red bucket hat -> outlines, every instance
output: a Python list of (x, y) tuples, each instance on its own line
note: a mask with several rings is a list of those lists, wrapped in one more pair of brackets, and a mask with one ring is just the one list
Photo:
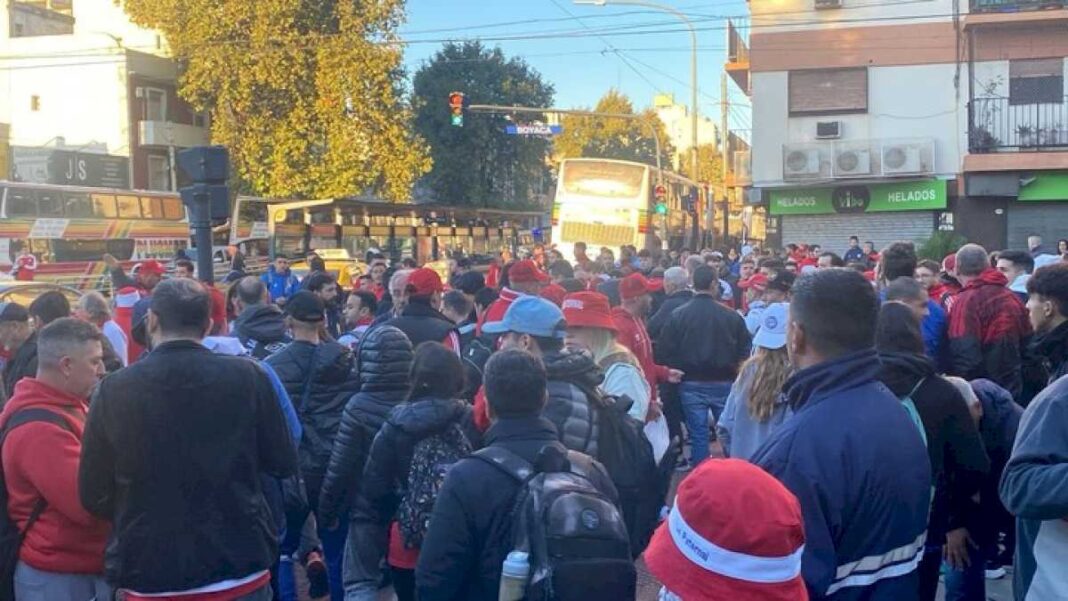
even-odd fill
[(747, 601), (807, 601), (808, 595), (801, 574), (801, 560), (804, 547), (803, 521), (799, 502), (778, 480), (752, 464), (739, 459), (712, 459), (704, 462), (683, 481), (668, 519), (658, 527), (644, 555), (649, 570), (668, 590), (684, 599)]
[(438, 273), (431, 269), (427, 268), (421, 268), (415, 270), (410, 274), (408, 279), (407, 288), (409, 295), (418, 297), (425, 296), (429, 296), (436, 292), (442, 292), (444, 288), (441, 278)]
[(567, 295), (564, 299), (562, 308), (565, 319), (569, 327), (592, 327), (618, 331), (611, 316), (611, 309), (608, 297), (598, 292), (578, 292)]
[(634, 273), (620, 280), (619, 287), (619, 293), (622, 300), (627, 300), (645, 295), (660, 289), (662, 282), (658, 285), (654, 282), (647, 279), (640, 273)]
[(541, 289), (540, 296), (553, 303), (558, 307), (562, 306), (563, 301), (567, 294), (567, 290), (558, 284), (548, 284)]
[(512, 265), (509, 272), (509, 282), (519, 283), (538, 282), (545, 283), (550, 280), (550, 276), (541, 270), (533, 260), (529, 260), (520, 261)]

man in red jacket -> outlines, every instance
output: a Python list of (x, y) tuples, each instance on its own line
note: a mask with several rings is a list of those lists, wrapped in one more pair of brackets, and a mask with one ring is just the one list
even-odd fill
[[(18, 529), (25, 532), (14, 577), (15, 597), (21, 601), (83, 601), (89, 599), (111, 599), (111, 592), (104, 580), (104, 551), (110, 528), (108, 523), (89, 514), (81, 505), (78, 492), (78, 473), (88, 396), (104, 371), (101, 333), (94, 325), (74, 318), (60, 318), (42, 329), (38, 335), (38, 369), (35, 377), (24, 378), (16, 384), (15, 393), (0, 414), (0, 423), (6, 435), (2, 443), (2, 462), (8, 497), (8, 514)], [(45, 410), (51, 417), (42, 413), (29, 422), (27, 410)]]
[(617, 330), (617, 341), (632, 352), (640, 365), (651, 390), (651, 404), (658, 401), (658, 383), (679, 383), (683, 375), (682, 371), (655, 364), (652, 345), (644, 320), (651, 308), (651, 298), (650, 293), (662, 287), (662, 282), (655, 283), (648, 280), (639, 273), (634, 273), (619, 281), (619, 292), (622, 304), (612, 309), (612, 318)]
[(527, 259), (511, 265), (508, 271), (508, 277), (509, 285), (502, 288), (498, 299), (487, 310), (479, 327), (480, 331), (482, 324), (501, 321), (513, 301), (523, 295), (538, 296), (543, 288), (550, 280), (550, 276), (539, 268), (535, 261)]

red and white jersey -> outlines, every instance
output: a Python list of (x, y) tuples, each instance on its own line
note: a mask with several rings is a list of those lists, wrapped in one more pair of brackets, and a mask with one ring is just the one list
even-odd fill
[(16, 279), (22, 281), (32, 281), (36, 270), (38, 266), (38, 261), (35, 255), (31, 253), (22, 253), (16, 260), (15, 266), (16, 268)]

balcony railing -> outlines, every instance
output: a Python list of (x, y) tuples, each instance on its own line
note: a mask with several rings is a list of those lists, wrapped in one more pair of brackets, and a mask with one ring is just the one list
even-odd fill
[(1019, 12), (1063, 8), (1068, 7), (1068, 0), (970, 0), (971, 12)]
[(969, 147), (971, 153), (982, 153), (1036, 149), (1068, 148), (1068, 96), (1060, 103), (1026, 104), (1011, 104), (1009, 98), (999, 97), (975, 98), (969, 110)]

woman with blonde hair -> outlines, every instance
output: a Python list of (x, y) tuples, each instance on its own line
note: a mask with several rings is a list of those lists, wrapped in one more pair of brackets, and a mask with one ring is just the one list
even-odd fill
[(607, 394), (630, 398), (633, 402), (628, 414), (644, 423), (648, 414), (650, 401), (650, 389), (637, 360), (629, 350), (616, 341), (617, 330), (611, 317), (609, 300), (605, 295), (595, 292), (579, 292), (566, 295), (562, 307), (567, 326), (566, 344), (570, 347), (579, 348), (591, 354), (594, 360), (606, 373), (601, 387)]
[(784, 384), (793, 371), (786, 347), (786, 325), (788, 310), (788, 303), (777, 303), (768, 306), (761, 316), (759, 326), (753, 340), (754, 354), (743, 364), (733, 385), (717, 428), (717, 432), (726, 456), (748, 460), (765, 441), (783, 422), (790, 413), (788, 405), (782, 397), (781, 392)]

